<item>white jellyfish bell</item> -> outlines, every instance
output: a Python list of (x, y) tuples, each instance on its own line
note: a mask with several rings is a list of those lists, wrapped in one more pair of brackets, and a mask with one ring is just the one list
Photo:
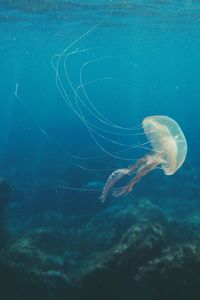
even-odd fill
[(126, 168), (115, 170), (109, 177), (105, 185), (100, 198), (103, 203), (106, 199), (108, 194), (115, 184), (121, 179), (126, 176), (130, 176), (134, 175), (131, 179), (128, 184), (114, 191), (113, 193), (113, 197), (124, 196), (131, 192), (136, 183), (145, 175), (159, 166), (163, 170), (166, 175), (173, 175), (181, 166), (184, 162), (187, 154), (187, 143), (184, 135), (180, 127), (176, 121), (169, 117), (165, 116), (151, 116), (145, 118), (142, 123), (143, 128), (146, 136), (150, 143), (152, 147), (153, 155), (147, 155), (140, 159), (134, 164)]

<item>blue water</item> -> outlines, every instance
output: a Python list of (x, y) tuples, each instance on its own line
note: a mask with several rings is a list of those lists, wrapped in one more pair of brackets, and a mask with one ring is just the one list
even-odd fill
[[(74, 92), (77, 88), (85, 104), (89, 102), (80, 87), (82, 77), (89, 99), (102, 115), (123, 127), (139, 127), (146, 116), (155, 115), (166, 115), (176, 120), (182, 129), (188, 142), (188, 153), (185, 163), (176, 174), (166, 179), (162, 170), (157, 170), (142, 181), (133, 193), (133, 198), (158, 196), (160, 205), (167, 211), (176, 208), (178, 217), (180, 206), (180, 198), (185, 196), (186, 203), (198, 200), (200, 143), (199, 139), (200, 123), (200, 86), (199, 82), (200, 58), (200, 6), (198, 1), (187, 0), (179, 1), (65, 1), (13, 1), (0, 2), (0, 121), (0, 175), (8, 180), (13, 190), (12, 201), (22, 201), (21, 224), (17, 217), (12, 217), (12, 204), (10, 215), (8, 210), (8, 222), (12, 232), (18, 232), (26, 226), (30, 219), (42, 211), (59, 211), (59, 206), (66, 215), (96, 212), (100, 212), (104, 209), (98, 199), (103, 185), (112, 170), (125, 167), (146, 153), (145, 149), (137, 148), (130, 151), (95, 134), (96, 143), (86, 127), (74, 111), (78, 109)], [(143, 134), (139, 135), (115, 137), (118, 143), (137, 145), (146, 141)], [(81, 113), (91, 122), (105, 130), (108, 128), (100, 123), (80, 104)], [(56, 73), (61, 80), (64, 90), (63, 98), (56, 83)], [(117, 159), (107, 154), (119, 151), (121, 159)], [(92, 187), (98, 189), (96, 193), (80, 190)], [(58, 56), (71, 45), (66, 53), (70, 53), (69, 57)], [(114, 205), (116, 201), (109, 197), (108, 205)], [(167, 196), (179, 200), (166, 202)], [(110, 139), (114, 136), (104, 132), (105, 136)], [(143, 133), (142, 129), (135, 132)], [(59, 67), (55, 69), (60, 59)]]
[[(69, 59), (68, 68), (74, 85), (78, 86), (80, 65), (87, 60), (107, 56), (108, 58), (89, 66), (84, 75), (86, 81), (105, 76), (116, 77), (116, 80), (103, 81), (89, 86), (93, 102), (110, 118), (121, 122), (122, 126), (134, 126), (141, 122), (145, 116), (159, 114), (168, 115), (177, 120), (185, 133), (189, 142), (189, 148), (194, 154), (198, 152), (198, 140), (197, 136), (198, 128), (198, 95), (199, 45), (198, 16), (195, 5), (177, 3), (166, 12), (166, 7), (154, 4), (150, 8), (143, 3), (139, 3), (128, 8), (125, 4), (113, 5), (113, 11), (110, 16), (110, 5), (99, 4), (100, 8), (93, 3), (86, 5), (71, 5), (71, 13), (69, 7), (66, 15), (59, 10), (52, 14), (52, 8), (47, 5), (42, 9), (39, 3), (35, 5), (20, 3), (18, 8), (14, 1), (12, 6), (2, 5), (3, 14), (8, 20), (2, 20), (1, 33), (1, 76), (2, 80), (1, 97), (2, 105), (1, 148), (3, 175), (10, 176), (9, 168), (16, 168), (18, 173), (22, 169), (28, 173), (36, 172), (40, 173), (42, 166), (41, 161), (51, 159), (53, 148), (40, 134), (32, 119), (18, 102), (14, 94), (16, 83), (19, 83), (19, 95), (32, 112), (36, 120), (51, 136), (74, 153), (81, 154), (79, 149), (80, 139), (79, 135), (85, 135), (86, 140), (83, 151), (87, 152), (94, 145), (87, 133), (59, 95), (55, 82), (55, 73), (51, 65), (51, 57), (60, 52), (82, 34), (97, 24), (102, 17), (108, 15), (99, 27), (78, 43), (79, 49), (91, 48), (87, 55), (74, 55)], [(74, 97), (69, 87), (69, 97)], [(108, 56), (114, 56), (119, 59), (113, 59)]]

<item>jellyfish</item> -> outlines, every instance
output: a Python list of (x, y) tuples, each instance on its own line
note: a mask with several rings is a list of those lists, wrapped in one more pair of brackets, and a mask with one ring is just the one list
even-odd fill
[(104, 186), (101, 196), (99, 197), (104, 203), (110, 190), (116, 185), (116, 183), (125, 177), (131, 177), (130, 181), (124, 186), (117, 188), (112, 192), (114, 197), (124, 196), (131, 192), (136, 184), (144, 176), (151, 171), (159, 167), (164, 171), (165, 175), (172, 175), (181, 167), (185, 160), (187, 153), (187, 143), (184, 135), (180, 127), (176, 121), (169, 117), (160, 115), (161, 116), (150, 116), (143, 119), (142, 126), (145, 134), (151, 145), (153, 154), (146, 155), (138, 160), (135, 164), (131, 165), (126, 168), (119, 169), (112, 172)]
[[(131, 165), (126, 168), (120, 169), (114, 171), (109, 169), (111, 173), (103, 189), (100, 199), (104, 202), (108, 194), (118, 181), (125, 177), (131, 177), (130, 182), (126, 185), (113, 191), (113, 197), (123, 196), (131, 192), (136, 183), (144, 176), (152, 170), (160, 167), (166, 175), (172, 175), (180, 168), (184, 161), (187, 153), (187, 144), (184, 135), (176, 121), (166, 116), (156, 116), (146, 117), (141, 124), (133, 127), (127, 126), (123, 126), (103, 113), (89, 96), (86, 88), (94, 84), (103, 81), (116, 80), (120, 82), (120, 78), (113, 76), (109, 73), (102, 76), (92, 77), (84, 76), (88, 68), (99, 62), (101, 65), (103, 61), (107, 64), (111, 59), (116, 62), (121, 61), (121, 59), (114, 56), (94, 56), (90, 57), (91, 48), (83, 48), (77, 45), (104, 22), (103, 18), (99, 23), (84, 33), (75, 40), (60, 53), (56, 54), (52, 57), (52, 65), (55, 72), (55, 79), (56, 85), (65, 105), (72, 111), (77, 118), (84, 126), (95, 146), (101, 153), (96, 153), (92, 157), (91, 155), (75, 154), (68, 151), (40, 125), (31, 111), (22, 100), (18, 94), (18, 82), (16, 85), (15, 96), (24, 107), (37, 127), (46, 139), (56, 148), (64, 154), (65, 160), (76, 168), (90, 172), (108, 172), (107, 166), (102, 168), (97, 168), (90, 163), (89, 167), (84, 163), (98, 161), (105, 156), (109, 156), (114, 159), (126, 161), (133, 161), (132, 158), (127, 156), (127, 150), (130, 154), (134, 148), (137, 149), (141, 147), (145, 149), (147, 145), (151, 144), (153, 153), (146, 155)], [(74, 81), (70, 76), (69, 59), (74, 57), (81, 56), (80, 67), (77, 63), (79, 75)], [(147, 137), (147, 142), (137, 144), (133, 145), (131, 138), (142, 134), (137, 130), (144, 129), (143, 135)], [(56, 186), (58, 187), (71, 190), (97, 191), (98, 190), (83, 187), (79, 188), (72, 186)]]

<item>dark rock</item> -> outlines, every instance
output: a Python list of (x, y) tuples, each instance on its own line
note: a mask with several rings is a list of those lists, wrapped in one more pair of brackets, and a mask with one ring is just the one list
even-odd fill
[(168, 248), (163, 251), (162, 255), (149, 262), (146, 266), (140, 268), (140, 271), (138, 277), (138, 285), (146, 289), (150, 299), (159, 300), (166, 300), (170, 299), (175, 300), (179, 299), (184, 300), (192, 299), (193, 300), (198, 300), (200, 297), (200, 245), (194, 244), (183, 244), (172, 248)]
[(0, 249), (3, 247), (7, 240), (9, 236), (5, 223), (4, 216), (5, 218), (5, 211), (8, 205), (9, 197), (11, 192), (11, 188), (7, 180), (0, 178)]
[(74, 278), (73, 283), (74, 294), (72, 299), (128, 299), (133, 299), (133, 297), (137, 296), (137, 286), (135, 277), (138, 272), (140, 267), (160, 255), (165, 244), (164, 240), (165, 234), (165, 229), (159, 224), (156, 223), (151, 225), (133, 226), (127, 231), (120, 242), (110, 250), (85, 263), (79, 273), (78, 277)]
[[(0, 252), (0, 294), (4, 300), (33, 299), (63, 300), (67, 299), (74, 300), (130, 300), (180, 300), (199, 300), (200, 292), (200, 247), (197, 241), (199, 225), (199, 214), (180, 220), (173, 214), (162, 210), (145, 197), (137, 202), (128, 197), (125, 202), (118, 202), (95, 215), (77, 215), (66, 217), (59, 213), (48, 212), (40, 215), (40, 227), (36, 227), (36, 223), (31, 222), (33, 228), (29, 227), (25, 232), (10, 240)], [(190, 226), (194, 226), (196, 232), (190, 231)], [(190, 295), (194, 295), (193, 299)]]
[(2, 178), (0, 178), (0, 219), (1, 221), (4, 216), (5, 210), (8, 204), (9, 196), (10, 196), (11, 188), (7, 180), (6, 180)]

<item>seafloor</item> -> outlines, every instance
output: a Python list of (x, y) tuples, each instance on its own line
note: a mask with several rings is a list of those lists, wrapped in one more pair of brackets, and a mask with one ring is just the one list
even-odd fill
[[(191, 300), (200, 299), (200, 189), (198, 181), (199, 171), (186, 166), (183, 181), (181, 175), (174, 179), (165, 177), (160, 185), (148, 192), (147, 181), (139, 192), (122, 199), (109, 199), (105, 205), (99, 204), (98, 195), (94, 193), (90, 195), (62, 192), (45, 187), (34, 193), (23, 189), (11, 190), (7, 181), (1, 180), (0, 188), (1, 210), (1, 241), (0, 264), (0, 296), (2, 300), (16, 300), (20, 299), (39, 300), (86, 300), (105, 300), (109, 299), (122, 300), (134, 299), (139, 300)], [(32, 200), (28, 202), (28, 194)]]

